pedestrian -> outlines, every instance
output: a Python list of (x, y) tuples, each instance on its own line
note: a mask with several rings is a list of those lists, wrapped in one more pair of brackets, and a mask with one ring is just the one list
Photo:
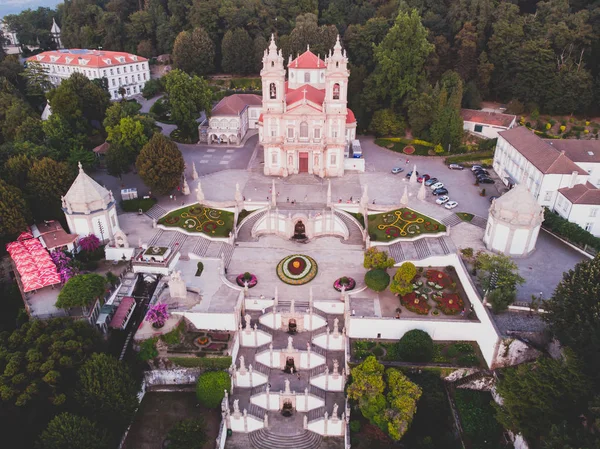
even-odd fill
[(304, 199), (305, 203), (308, 199), (308, 197), (306, 194)]
[(246, 199), (244, 195), (243, 197), (243, 201), (246, 201)]
[(406, 159), (406, 165), (410, 164), (409, 163), (409, 159)]
[(181, 204), (183, 207), (185, 202), (183, 201), (182, 201)]
[(176, 195), (173, 195), (173, 198), (175, 202), (176, 200)]
[(340, 196), (339, 201), (339, 203), (342, 203), (342, 199)]
[(173, 195), (170, 195), (170, 199), (172, 200), (173, 199)]
[(266, 197), (267, 203), (269, 200), (269, 196)]
[(375, 205), (375, 198), (372, 202), (373, 205)]
[(182, 189), (181, 188), (179, 185), (177, 188), (178, 192)]
[(352, 195), (350, 198), (350, 202), (352, 203), (353, 199)]
[(290, 202), (289, 197), (288, 195), (286, 202), (289, 203)]

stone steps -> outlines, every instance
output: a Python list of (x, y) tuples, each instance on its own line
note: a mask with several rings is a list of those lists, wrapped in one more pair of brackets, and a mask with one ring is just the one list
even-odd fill
[(149, 217), (157, 220), (166, 214), (167, 212), (166, 210), (157, 204), (153, 206), (147, 211), (144, 213)]
[(486, 229), (487, 225), (487, 219), (478, 216), (474, 216), (471, 222), (471, 224), (472, 224), (483, 229)]
[(423, 259), (428, 257), (432, 254), (427, 243), (424, 238), (413, 242), (415, 249), (417, 253), (418, 259)]
[(159, 241), (161, 237), (165, 230), (159, 229), (154, 235), (148, 243), (148, 247), (156, 246), (154, 245)]
[(454, 212), (441, 220), (442, 223), (448, 227), (455, 226), (463, 222), (461, 218), (457, 216)]
[(257, 221), (268, 212), (265, 210), (253, 214), (248, 220), (243, 223), (242, 227), (239, 228), (237, 234), (237, 241), (243, 242), (250, 241), (258, 241), (258, 239), (252, 237), (251, 233), (254, 225)]
[(199, 237), (199, 238), (191, 252), (197, 255), (198, 256), (202, 257), (205, 255), (208, 248), (211, 242), (211, 241), (202, 237)]
[(389, 246), (388, 249), (389, 254), (396, 262), (397, 263), (402, 261), (406, 259), (405, 258), (404, 252), (402, 248), (402, 243), (396, 243)]
[(268, 429), (261, 429), (249, 434), (249, 439), (253, 449), (318, 449), (322, 442), (322, 436), (311, 431), (305, 430), (295, 435), (278, 434)]
[(342, 241), (343, 243), (350, 244), (356, 244), (363, 245), (363, 238), (362, 229), (358, 227), (354, 221), (345, 214), (339, 212), (335, 212), (335, 215), (339, 217), (349, 230), (349, 236), (348, 240)]

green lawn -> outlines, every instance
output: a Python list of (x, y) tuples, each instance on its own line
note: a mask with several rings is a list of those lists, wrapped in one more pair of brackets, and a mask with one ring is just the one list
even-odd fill
[(184, 207), (173, 211), (160, 219), (157, 223), (169, 227), (180, 228), (191, 233), (203, 233), (212, 237), (228, 237), (233, 228), (234, 213), (218, 209), (214, 209), (198, 204), (193, 205)]
[(400, 153), (405, 154), (403, 151), (405, 147), (410, 145), (415, 148), (415, 152), (407, 155), (407, 156), (414, 155), (420, 155), (424, 156), (433, 155), (443, 155), (447, 153), (434, 154), (433, 150), (434, 146), (430, 145), (417, 144), (413, 143), (413, 140), (402, 138), (380, 138), (375, 140), (375, 143), (380, 146), (391, 150)]
[(467, 449), (498, 449), (506, 447), (502, 442), (502, 436), (503, 430), (501, 426), (497, 421), (495, 417), (495, 411), (492, 405), (493, 399), (489, 392), (461, 389), (456, 389), (454, 394), (456, 406), (458, 410), (463, 431), (463, 438)]
[(393, 211), (379, 214), (369, 215), (368, 223), (369, 229), (369, 234), (372, 241), (390, 241), (401, 238), (410, 238), (415, 237), (421, 234), (435, 234), (447, 231), (445, 225), (429, 217), (423, 215), (409, 208), (404, 208)]
[(347, 212), (351, 215), (362, 225), (362, 226), (364, 230), (365, 224), (364, 217), (362, 213), (355, 213)]
[(494, 155), (494, 149), (489, 151), (483, 151), (465, 154), (460, 155), (456, 156), (450, 156), (445, 159), (446, 164), (456, 163), (471, 162), (480, 162), (485, 161), (492, 160)]
[(462, 220), (466, 222), (471, 222), (474, 216), (473, 214), (467, 213), (459, 212), (455, 214)]

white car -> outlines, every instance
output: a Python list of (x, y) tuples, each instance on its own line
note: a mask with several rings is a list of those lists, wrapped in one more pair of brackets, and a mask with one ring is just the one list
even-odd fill
[(438, 198), (436, 201), (437, 204), (441, 205), (449, 201), (449, 196), (445, 195)]
[(484, 168), (480, 165), (474, 165), (471, 167), (471, 171), (473, 171), (473, 172), (479, 169), (480, 169)]
[(444, 184), (440, 182), (438, 182), (430, 186), (431, 189), (434, 190), (445, 187), (444, 186)]
[(457, 207), (458, 203), (455, 201), (449, 201), (443, 206), (447, 209), (452, 209), (456, 207)]

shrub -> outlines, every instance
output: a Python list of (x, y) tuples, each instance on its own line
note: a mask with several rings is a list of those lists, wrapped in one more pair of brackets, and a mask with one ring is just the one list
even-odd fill
[(474, 252), (473, 248), (469, 247), (460, 250), (464, 257), (469, 258), (473, 257)]
[(156, 348), (156, 343), (158, 340), (157, 336), (156, 338), (151, 338), (143, 341), (140, 346), (140, 351), (138, 354), (139, 358), (144, 361), (151, 360), (158, 356), (158, 352)]
[(201, 276), (204, 267), (202, 262), (198, 262), (197, 266), (197, 270), (195, 276), (197, 277)]
[(224, 397), (224, 391), (226, 390), (230, 393), (231, 385), (231, 381), (228, 373), (224, 371), (209, 371), (200, 375), (196, 387), (196, 395), (199, 401), (207, 408), (218, 408), (220, 405)]
[(351, 432), (356, 433), (360, 432), (361, 426), (361, 425), (360, 421), (356, 420), (352, 420), (349, 425), (350, 429)]
[(561, 125), (560, 128), (559, 127), (561, 133), (564, 133), (566, 129), (566, 126), (565, 125)]
[(169, 360), (173, 363), (181, 367), (194, 368), (203, 368), (207, 370), (222, 370), (227, 369), (232, 365), (232, 360), (230, 356), (224, 357), (205, 357), (203, 353), (197, 357), (169, 357)]
[(474, 354), (467, 354), (467, 355), (460, 356), (458, 360), (458, 364), (461, 366), (467, 366), (467, 367), (479, 365), (479, 361), (478, 357)]
[(144, 212), (148, 211), (156, 203), (156, 199), (152, 198), (136, 198), (138, 199), (125, 200), (120, 203), (122, 209), (126, 212), (137, 212), (141, 209)]
[(440, 154), (444, 152), (444, 150), (441, 144), (437, 144), (434, 149), (434, 150), (436, 154)]
[(160, 93), (163, 89), (162, 83), (160, 79), (149, 79), (145, 84), (143, 89), (142, 94), (144, 98), (149, 99)]
[(434, 345), (430, 335), (421, 330), (415, 329), (405, 333), (404, 335), (397, 344), (399, 354), (404, 361), (415, 362), (428, 362), (432, 359), (434, 352)]
[(384, 349), (380, 346), (375, 346), (377, 347), (373, 348), (372, 353), (374, 355), (377, 357), (381, 357), (384, 353)]
[(551, 129), (552, 125), (549, 123), (546, 124), (546, 129), (549, 130)]
[(168, 449), (202, 449), (207, 440), (206, 429), (206, 424), (202, 418), (196, 419), (191, 418), (182, 421), (178, 421), (169, 431), (167, 435), (167, 439), (169, 442)]
[(86, 274), (74, 276), (68, 281), (60, 292), (56, 303), (56, 307), (61, 308), (82, 307), (86, 307), (90, 305), (98, 298), (104, 296), (106, 285), (106, 279), (98, 274)]
[(175, 345), (179, 343), (180, 341), (181, 334), (182, 330), (182, 324), (181, 324), (171, 331), (165, 334), (161, 337), (163, 341), (169, 345)]
[(370, 269), (365, 275), (365, 284), (372, 290), (378, 292), (384, 291), (390, 283), (390, 276), (385, 270), (381, 269)]

